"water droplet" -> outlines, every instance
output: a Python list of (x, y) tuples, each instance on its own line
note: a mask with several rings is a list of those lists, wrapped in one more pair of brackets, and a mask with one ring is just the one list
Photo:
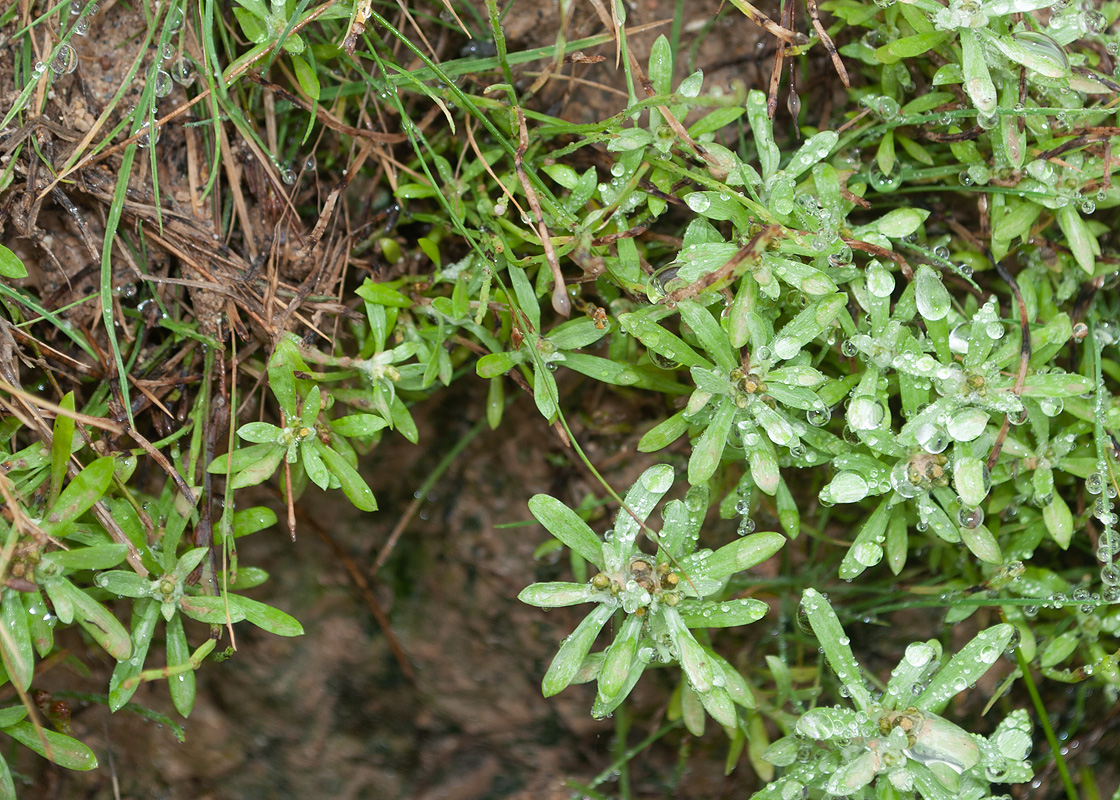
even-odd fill
[(167, 96), (172, 90), (173, 86), (173, 82), (170, 74), (162, 69), (157, 69), (154, 75), (154, 81), (153, 92), (157, 98), (162, 98)]
[(873, 430), (879, 427), (886, 415), (886, 410), (883, 404), (878, 398), (867, 395), (859, 395), (852, 399), (847, 412), (847, 419), (850, 426), (855, 430)]
[(76, 22), (73, 29), (75, 34), (83, 36), (88, 34), (89, 26), (90, 28), (90, 15), (86, 14), (79, 18)]
[(706, 192), (693, 192), (685, 198), (687, 205), (695, 212), (699, 214), (703, 214), (710, 208), (711, 201)]
[(1049, 417), (1055, 417), (1062, 413), (1064, 406), (1064, 400), (1060, 397), (1043, 397), (1039, 399), (1039, 406), (1042, 413)]
[(919, 266), (916, 274), (915, 299), (919, 312), (926, 320), (935, 321), (942, 319), (947, 316), (951, 307), (951, 298), (941, 279), (940, 275), (929, 266), (924, 264)]
[(139, 135), (136, 141), (137, 148), (144, 149), (153, 146), (158, 142), (160, 135), (160, 131), (158, 125), (152, 127), (149, 122), (145, 121), (136, 132)]
[(877, 163), (871, 165), (869, 173), (869, 185), (875, 190), (881, 193), (891, 193), (898, 189), (902, 182), (901, 171), (897, 168), (889, 175), (882, 172)]
[(50, 64), (51, 70), (56, 74), (68, 74), (73, 72), (77, 68), (78, 58), (75, 50), (70, 44), (61, 44)]
[(961, 527), (970, 530), (976, 529), (983, 523), (984, 517), (983, 509), (977, 508), (968, 508), (962, 506), (958, 512), (958, 522)]
[(170, 74), (173, 79), (182, 86), (187, 86), (194, 82), (194, 66), (192, 61), (188, 58), (184, 56), (176, 60), (172, 65), (170, 70)]
[(807, 411), (806, 418), (809, 424), (818, 427), (822, 427), (828, 424), (831, 418), (831, 409), (811, 409)]

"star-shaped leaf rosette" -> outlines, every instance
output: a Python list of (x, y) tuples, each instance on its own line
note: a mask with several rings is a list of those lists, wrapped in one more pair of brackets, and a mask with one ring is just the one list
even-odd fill
[(980, 632), (954, 656), (943, 664), (941, 643), (934, 639), (909, 645), (881, 695), (871, 693), (839, 621), (826, 597), (810, 588), (803, 595), (802, 608), (828, 662), (842, 683), (841, 693), (851, 700), (854, 710), (839, 705), (814, 707), (798, 718), (791, 734), (771, 744), (762, 759), (785, 769), (785, 774), (754, 795), (752, 800), (782, 800), (791, 796), (813, 798), (844, 796), (856, 800), (890, 797), (906, 800), (981, 800), (991, 797), (990, 783), (1023, 783), (1033, 777), (1027, 757), (1032, 743), (1030, 719), (1022, 708), (1012, 711), (988, 737), (969, 732), (939, 715), (953, 697), (973, 685), (1002, 656), (1015, 637), (1015, 630), (1010, 624), (998, 624)]
[[(574, 552), (601, 570), (587, 583), (553, 582), (531, 584), (518, 595), (523, 602), (545, 608), (593, 603), (593, 609), (561, 645), (541, 684), (544, 696), (554, 695), (573, 683), (597, 680), (598, 693), (591, 713), (598, 718), (610, 714), (629, 694), (648, 665), (679, 663), (689, 686), (715, 721), (731, 729), (739, 724), (735, 704), (753, 709), (753, 696), (739, 672), (694, 635), (693, 629), (746, 625), (763, 618), (769, 607), (758, 599), (722, 599), (729, 577), (766, 560), (784, 545), (784, 536), (771, 531), (745, 536), (715, 551), (696, 548), (707, 505), (707, 488), (694, 486), (683, 500), (673, 500), (664, 506), (661, 531), (654, 531), (645, 521), (674, 483), (674, 469), (661, 463), (645, 471), (626, 495), (613, 527), (602, 539), (575, 512), (553, 497), (539, 493), (529, 501), (530, 510), (545, 528)], [(592, 645), (608, 621), (617, 614), (614, 640), (603, 652), (591, 653)], [(640, 532), (656, 547), (656, 554), (644, 553), (638, 545)]]

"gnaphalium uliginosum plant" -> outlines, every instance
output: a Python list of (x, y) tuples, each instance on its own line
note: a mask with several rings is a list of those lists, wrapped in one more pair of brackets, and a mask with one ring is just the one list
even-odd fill
[(979, 800), (990, 797), (990, 783), (1021, 783), (1030, 779), (1033, 772), (1026, 758), (1031, 746), (1031, 724), (1024, 710), (1014, 710), (988, 738), (964, 730), (939, 715), (950, 700), (982, 676), (1014, 642), (1016, 629), (1005, 623), (984, 630), (944, 665), (941, 661), (941, 644), (936, 640), (909, 645), (880, 696), (871, 695), (839, 621), (825, 596), (810, 588), (803, 595), (802, 608), (826, 658), (842, 685), (841, 693), (850, 698), (855, 710), (839, 706), (817, 706), (799, 717), (791, 734), (771, 744), (762, 757), (787, 772), (754, 796), (760, 799), (833, 795), (852, 798), (921, 797), (927, 800)]
[[(600, 570), (588, 583), (555, 582), (535, 583), (519, 593), (521, 601), (544, 608), (593, 603), (593, 609), (561, 645), (541, 684), (545, 697), (556, 694), (572, 683), (597, 680), (598, 691), (592, 714), (606, 717), (626, 698), (648, 664), (679, 662), (689, 687), (716, 721), (731, 729), (739, 724), (735, 704), (751, 709), (755, 704), (748, 686), (736, 669), (695, 637), (691, 629), (744, 625), (761, 619), (769, 607), (755, 599), (719, 600), (728, 578), (771, 557), (784, 543), (784, 536), (770, 531), (743, 537), (715, 551), (695, 548), (708, 503), (706, 487), (692, 487), (684, 500), (673, 500), (664, 507), (661, 531), (646, 526), (647, 517), (673, 484), (674, 470), (664, 463), (647, 469), (629, 491), (610, 531), (601, 539), (575, 512), (550, 495), (536, 495), (528, 502), (533, 515), (560, 541)], [(600, 631), (616, 613), (620, 619), (613, 642), (601, 653), (590, 652)], [(654, 556), (637, 547), (641, 531), (658, 549)]]

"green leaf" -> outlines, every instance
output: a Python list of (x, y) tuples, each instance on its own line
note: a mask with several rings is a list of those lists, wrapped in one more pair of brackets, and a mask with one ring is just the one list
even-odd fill
[(305, 93), (315, 101), (319, 101), (321, 89), (320, 82), (315, 71), (309, 63), (301, 56), (289, 54), (298, 83)]
[(595, 607), (580, 623), (572, 634), (565, 638), (544, 677), (542, 681), (542, 692), (545, 697), (553, 696), (570, 685), (599, 632), (616, 609), (611, 605), (602, 604)]
[(319, 441), (312, 439), (305, 439), (300, 444), (301, 464), (309, 479), (321, 489), (325, 490), (329, 489), (331, 482), (331, 474), (319, 454), (319, 449), (322, 445)]
[(635, 312), (621, 315), (618, 320), (625, 331), (639, 340), (649, 349), (669, 360), (688, 366), (697, 366), (711, 369), (712, 364), (700, 356), (684, 341), (641, 313)]
[[(278, 445), (260, 445), (264, 450), (260, 451), (257, 459), (231, 477), (231, 487), (237, 489), (257, 485), (269, 479), (276, 471), (285, 455), (286, 448)], [(211, 463), (211, 467), (219, 461), (224, 461), (224, 457), (218, 457)], [(235, 451), (239, 453), (254, 448), (245, 448)]]
[[(942, 43), (952, 34), (948, 31), (933, 31), (899, 38), (886, 45), (885, 49), (897, 60), (905, 58), (913, 58), (926, 52)], [(879, 51), (876, 51), (876, 57), (883, 61), (879, 56)]]
[(1073, 533), (1073, 519), (1069, 507), (1059, 494), (1055, 492), (1050, 503), (1042, 508), (1042, 512), (1047, 530), (1056, 543), (1063, 549), (1068, 549)]
[(998, 660), (1010, 643), (1015, 631), (1013, 625), (1002, 623), (982, 631), (959, 652), (936, 674), (921, 694), (914, 700), (914, 704), (921, 709), (938, 713), (943, 710), (950, 700), (966, 688), (973, 685)]
[(893, 173), (895, 165), (894, 131), (891, 129), (885, 133), (878, 146), (876, 156), (876, 162), (883, 175), (889, 176)]
[(605, 599), (607, 595), (602, 591), (587, 583), (560, 582), (544, 582), (532, 584), (521, 591), (517, 597), (520, 601), (533, 606), (547, 608), (570, 606), (587, 602), (596, 602)]
[[(52, 434), (51, 467), (51, 474), (50, 491), (48, 497), (48, 505), (54, 505), (62, 489), (62, 484), (66, 475), (73, 442), (74, 428), (74, 418), (64, 413), (59, 413), (54, 422)], [(74, 412), (75, 406), (74, 392), (70, 391), (60, 400), (60, 408)]]
[(602, 541), (588, 525), (572, 510), (555, 498), (544, 494), (537, 494), (528, 501), (529, 508), (534, 517), (556, 538), (587, 561), (602, 569), (604, 565)]
[(525, 359), (520, 353), (506, 352), (488, 354), (481, 356), (476, 364), (476, 373), (483, 378), (496, 378), (504, 374)]
[(371, 512), (377, 510), (376, 500), (371, 490), (359, 473), (341, 456), (332, 449), (315, 440), (316, 449), (328, 468), (339, 480), (344, 493), (354, 506), (363, 511)]
[(703, 560), (696, 558), (682, 562), (682, 566), (690, 564), (704, 577), (719, 580), (755, 566), (771, 557), (785, 544), (786, 538), (779, 533), (766, 531), (742, 537), (720, 548)]
[(870, 694), (863, 681), (861, 669), (856, 661), (840, 622), (828, 601), (816, 589), (805, 589), (802, 599), (802, 607), (831, 667), (848, 690), (853, 703), (860, 711), (867, 712), (871, 702)]
[(777, 171), (780, 160), (780, 151), (774, 141), (772, 122), (768, 113), (766, 96), (761, 90), (753, 89), (748, 93), (747, 102), (747, 112), (750, 125), (753, 132), (763, 180), (768, 181)]
[(122, 597), (139, 598), (152, 596), (152, 587), (151, 580), (126, 570), (103, 572), (97, 575), (94, 584), (112, 594)]
[(881, 560), (883, 553), (882, 543), (885, 539), (887, 525), (891, 515), (891, 495), (887, 495), (863, 525), (841, 563), (838, 573), (843, 580), (851, 580), (859, 575), (866, 569)]
[(267, 529), (277, 524), (277, 515), (272, 509), (262, 506), (258, 506), (234, 512), (232, 527), (233, 536), (237, 538)]
[(354, 291), (357, 295), (368, 302), (377, 305), (400, 308), (408, 308), (412, 307), (412, 301), (394, 288), (382, 283), (377, 283), (367, 277), (364, 283)]
[(1077, 263), (1089, 275), (1093, 275), (1096, 265), (1095, 256), (1100, 254), (1100, 246), (1096, 239), (1075, 207), (1073, 203), (1069, 203), (1056, 210), (1056, 218)]
[(0, 644), (4, 655), (3, 663), (9, 677), (16, 686), (25, 691), (30, 687), (34, 671), (34, 650), (28, 623), (28, 614), (20, 594), (12, 589), (4, 588), (2, 594), (2, 603), (0, 607)]
[(614, 641), (606, 651), (602, 667), (599, 672), (598, 683), (599, 692), (605, 699), (614, 698), (625, 686), (626, 680), (637, 659), (637, 647), (642, 627), (642, 618), (630, 613), (626, 618)]
[(979, 111), (985, 115), (991, 115), (997, 108), (997, 94), (988, 69), (984, 47), (974, 30), (966, 28), (959, 31), (962, 53), (962, 65), (965, 90)]
[(131, 626), (132, 657), (117, 664), (111, 677), (109, 691), (109, 706), (111, 711), (118, 711), (126, 704), (135, 692), (138, 684), (127, 685), (126, 680), (139, 674), (142, 670), (160, 611), (160, 603), (149, 600), (141, 600), (133, 604)]
[(332, 420), (330, 424), (333, 431), (343, 436), (352, 437), (370, 436), (382, 429), (388, 424), (381, 416), (370, 414), (355, 414)]
[(97, 643), (118, 661), (123, 661), (129, 658), (131, 647), (129, 634), (115, 617), (103, 606), (63, 577), (53, 589), (52, 600), (56, 593), (65, 595), (74, 609), (74, 617), (81, 626)]
[(49, 533), (55, 533), (65, 523), (76, 519), (103, 497), (111, 482), (115, 467), (115, 459), (109, 455), (97, 459), (83, 469), (63, 490), (44, 521), (43, 527)]
[(281, 409), (284, 413), (286, 424), (293, 424), (298, 417), (296, 382), (294, 374), (295, 369), (307, 370), (297, 346), (291, 339), (285, 337), (278, 342), (268, 364), (268, 373), (269, 387), (276, 397)]
[(712, 690), (714, 676), (710, 659), (686, 625), (675, 607), (664, 607), (662, 612), (667, 625), (669, 634), (675, 646), (682, 669), (696, 691), (702, 695)]
[(223, 625), (229, 622), (240, 622), (245, 618), (243, 610), (238, 606), (231, 603), (227, 605), (225, 598), (212, 596), (184, 596), (179, 603), (180, 610), (189, 617), (205, 623)]
[(654, 507), (672, 486), (674, 478), (674, 469), (666, 464), (657, 464), (645, 470), (623, 498), (625, 507), (620, 509), (616, 517), (613, 540), (606, 547), (615, 546), (620, 555), (625, 556), (630, 552), (640, 530), (640, 522), (644, 523)]
[(688, 430), (689, 422), (682, 411), (672, 415), (648, 431), (643, 435), (638, 444), (637, 450), (644, 453), (654, 452), (670, 445)]
[[(273, 444), (257, 444), (246, 447), (239, 447), (230, 454), (217, 455), (212, 461), (206, 470), (211, 474), (235, 474), (256, 463), (268, 453), (278, 447)], [(284, 448), (280, 448), (281, 455)]]
[(88, 569), (108, 569), (117, 565), (124, 560), (128, 552), (128, 547), (123, 544), (105, 544), (95, 546), (79, 548), (67, 551), (53, 551), (42, 556), (42, 561), (55, 565), (66, 571), (72, 571)]
[(694, 443), (688, 466), (688, 483), (694, 486), (706, 483), (712, 476), (718, 467), (726, 446), (729, 432), (738, 410), (732, 399), (726, 397), (720, 404), (711, 421)]
[(232, 594), (228, 596), (231, 608), (238, 608), (244, 616), (245, 620), (275, 635), (290, 637), (304, 635), (304, 630), (298, 620), (281, 610), (255, 600), (242, 596)]
[(889, 212), (870, 226), (879, 233), (890, 238), (903, 238), (918, 230), (930, 214), (930, 210), (913, 208), (900, 208)]
[(547, 338), (557, 350), (574, 350), (588, 346), (598, 341), (609, 332), (607, 327), (599, 328), (591, 318), (584, 316), (560, 324), (547, 334)]
[[(166, 642), (167, 666), (174, 667), (190, 663), (191, 654), (180, 615), (174, 614), (166, 624)], [(178, 713), (185, 718), (190, 716), (196, 696), (196, 683), (193, 669), (181, 672), (168, 677), (170, 695)]]
[(730, 371), (736, 368), (738, 361), (731, 347), (727, 334), (707, 308), (692, 300), (684, 300), (677, 306), (683, 320), (693, 330), (704, 349), (710, 354), (718, 367), (723, 370)]
[(954, 464), (953, 475), (954, 486), (962, 504), (970, 508), (978, 507), (988, 495), (990, 480), (987, 476), (987, 469), (984, 461), (976, 457), (966, 456), (957, 459)]
[(0, 277), (17, 280), (28, 277), (28, 273), (23, 263), (14, 252), (0, 243)]
[(22, 721), (3, 729), (9, 736), (45, 758), (62, 767), (78, 771), (89, 771), (97, 768), (98, 764), (97, 759), (92, 750), (76, 739), (45, 728), (36, 729), (30, 722)]
[(726, 601), (706, 601), (682, 603), (677, 610), (685, 624), (690, 628), (730, 627), (750, 624), (763, 618), (769, 612), (769, 606), (762, 601), (751, 599), (738, 599)]

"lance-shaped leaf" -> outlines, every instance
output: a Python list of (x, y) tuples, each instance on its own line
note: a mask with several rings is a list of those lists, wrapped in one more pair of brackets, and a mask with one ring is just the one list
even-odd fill
[(677, 656), (686, 675), (691, 682), (694, 689), (701, 694), (711, 691), (713, 684), (713, 673), (711, 664), (704, 650), (693, 636), (675, 608), (665, 607), (662, 612), (666, 621), (669, 634), (677, 650)]
[(126, 557), (128, 550), (127, 544), (104, 544), (64, 551), (53, 551), (42, 556), (42, 561), (51, 563), (66, 571), (107, 569), (117, 565)]
[(800, 312), (796, 317), (784, 326), (773, 342), (772, 350), (775, 357), (784, 360), (790, 359), (797, 355), (805, 345), (823, 333), (840, 314), (849, 299), (845, 293), (836, 293), (819, 299)]
[(697, 354), (695, 350), (680, 338), (667, 330), (644, 314), (636, 312), (621, 315), (619, 321), (624, 331), (638, 339), (649, 349), (666, 359), (688, 366), (696, 366), (711, 368), (712, 364), (706, 359)]
[(116, 463), (114, 457), (106, 456), (97, 459), (85, 467), (63, 490), (42, 524), (44, 531), (51, 534), (55, 533), (67, 522), (74, 520), (102, 498), (107, 490), (112, 479)]
[(2, 594), (2, 602), (0, 610), (0, 646), (3, 650), (3, 664), (13, 684), (25, 691), (30, 687), (34, 669), (34, 650), (28, 623), (28, 615), (19, 593), (11, 589), (4, 588)]
[(913, 698), (912, 687), (920, 681), (928, 670), (930, 663), (939, 661), (942, 653), (941, 643), (932, 639), (926, 642), (914, 643), (907, 646), (902, 659), (892, 671), (886, 693), (882, 696), (887, 709), (909, 706)]
[(997, 109), (997, 93), (988, 69), (983, 46), (976, 32), (970, 29), (961, 29), (960, 36), (963, 64), (964, 88), (978, 110), (985, 115), (990, 115)]
[(545, 608), (564, 607), (589, 602), (601, 602), (610, 596), (590, 584), (567, 582), (540, 582), (528, 586), (519, 593), (518, 599), (527, 604)]
[(768, 181), (778, 168), (780, 159), (780, 150), (774, 141), (772, 123), (768, 113), (766, 95), (761, 91), (752, 89), (748, 94), (746, 106), (748, 117), (759, 158), (763, 181)]
[(783, 546), (786, 540), (780, 533), (766, 531), (742, 537), (720, 548), (707, 557), (694, 557), (682, 561), (682, 567), (689, 571), (694, 571), (704, 577), (719, 580), (756, 565), (769, 558)]
[(89, 771), (97, 768), (98, 764), (96, 756), (87, 746), (75, 739), (52, 730), (41, 728), (37, 730), (30, 722), (22, 721), (3, 729), (6, 734), (35, 752), (56, 764), (65, 768), (80, 771)]
[(644, 453), (653, 452), (662, 449), (675, 441), (688, 430), (689, 422), (682, 411), (674, 414), (651, 429), (642, 437), (638, 444), (637, 450)]
[(604, 604), (595, 607), (580, 623), (572, 634), (565, 638), (542, 681), (542, 692), (545, 697), (549, 697), (560, 692), (571, 683), (594, 642), (599, 632), (615, 610), (613, 606)]
[(598, 690), (604, 701), (610, 701), (624, 688), (628, 677), (637, 660), (637, 646), (643, 622), (642, 617), (632, 614), (627, 616), (614, 640), (607, 650), (598, 679)]
[(674, 478), (674, 469), (666, 464), (657, 464), (644, 471), (625, 496), (623, 508), (619, 509), (615, 522), (613, 544), (618, 548), (620, 553), (629, 553), (643, 524), (657, 503), (672, 486)]
[(738, 365), (738, 359), (731, 347), (727, 334), (707, 308), (692, 300), (687, 300), (679, 303), (678, 307), (682, 320), (689, 325), (706, 351), (710, 354), (718, 367), (724, 371), (731, 371)]
[[(643, 673), (648, 662), (642, 658), (642, 651), (640, 648), (622, 687), (613, 698), (605, 698), (602, 693), (598, 693), (591, 712), (593, 717), (600, 719), (609, 716), (631, 692)], [(592, 654), (591, 658), (602, 654)]]
[(281, 636), (290, 637), (303, 635), (304, 631), (299, 621), (285, 612), (261, 602), (238, 595), (229, 594), (228, 599), (231, 609), (236, 609), (245, 620), (270, 633)]
[(716, 471), (727, 443), (727, 438), (738, 409), (730, 398), (725, 398), (718, 408), (709, 424), (695, 442), (688, 466), (688, 481), (693, 486), (706, 483)]
[(160, 604), (154, 601), (140, 600), (132, 606), (131, 637), (132, 650), (131, 657), (117, 664), (111, 677), (109, 689), (109, 709), (115, 712), (124, 706), (135, 692), (138, 684), (127, 680), (141, 673), (160, 610)]
[(882, 559), (883, 553), (882, 541), (884, 541), (888, 522), (891, 516), (890, 495), (879, 503), (879, 505), (863, 525), (841, 563), (838, 574), (843, 580), (851, 580), (859, 575), (867, 568), (875, 565)]
[(1095, 256), (1100, 255), (1100, 246), (1096, 238), (1072, 203), (1068, 203), (1056, 211), (1057, 220), (1078, 265), (1089, 275), (1093, 275), (1096, 265)]
[(238, 622), (244, 620), (245, 616), (239, 605), (227, 603), (224, 597), (206, 596), (184, 596), (178, 604), (181, 612), (192, 618), (205, 623), (222, 625), (228, 622)]
[(319, 454), (332, 474), (339, 479), (343, 492), (353, 505), (360, 510), (370, 512), (377, 510), (377, 504), (373, 494), (369, 487), (354, 467), (344, 458), (332, 449), (315, 440)]
[(584, 559), (602, 569), (604, 565), (602, 541), (588, 525), (573, 511), (557, 499), (545, 494), (538, 494), (529, 500), (528, 506), (532, 514), (551, 534)]
[[(175, 667), (189, 663), (191, 654), (184, 631), (181, 617), (176, 614), (166, 624), (166, 647), (168, 667)], [(187, 670), (170, 677), (168, 681), (171, 697), (177, 711), (185, 718), (190, 716), (196, 694), (196, 684), (193, 670)]]
[(770, 608), (767, 604), (758, 600), (746, 598), (724, 601), (705, 601), (683, 604), (677, 609), (682, 619), (689, 628), (730, 627), (749, 624), (763, 618)]
[(752, 693), (745, 679), (735, 667), (708, 647), (704, 647), (715, 672), (722, 675), (724, 681), (723, 686), (734, 703), (751, 710), (756, 704)]
[(960, 651), (937, 673), (914, 703), (919, 708), (936, 713), (940, 712), (955, 695), (972, 685), (992, 666), (1008, 646), (1016, 630), (1011, 624), (1002, 623), (982, 631)]
[(851, 698), (858, 709), (866, 712), (870, 705), (870, 694), (863, 681), (862, 673), (849, 645), (849, 640), (829, 602), (817, 590), (809, 588), (803, 592), (802, 607), (817, 638), (823, 648), (827, 659), (834, 672), (848, 690)]
[(45, 585), (49, 596), (58, 608), (58, 598), (64, 598), (64, 603), (68, 605), (74, 618), (102, 648), (120, 662), (129, 657), (131, 648), (128, 633), (114, 616), (102, 605), (64, 578), (58, 578)]

